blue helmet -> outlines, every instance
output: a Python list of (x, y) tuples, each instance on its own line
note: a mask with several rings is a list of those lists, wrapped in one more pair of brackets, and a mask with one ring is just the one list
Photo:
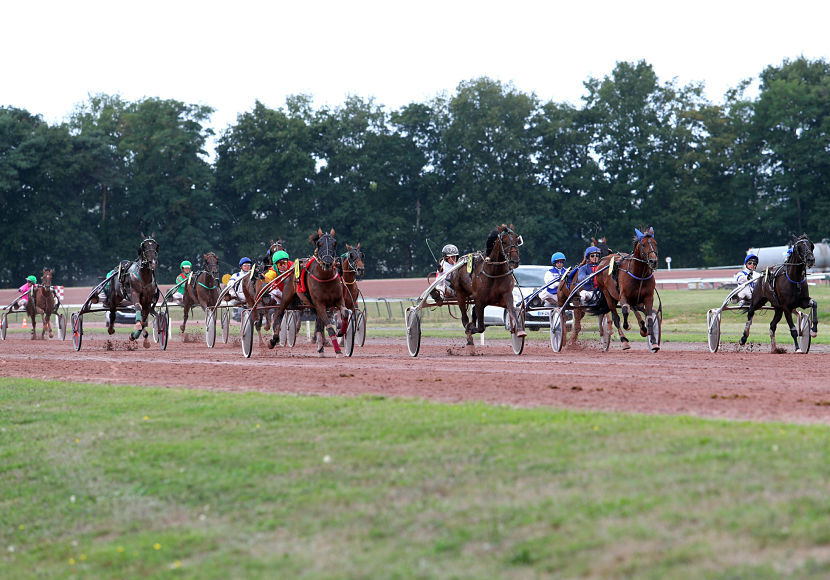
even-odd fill
[(584, 255), (585, 259), (588, 259), (589, 255), (593, 253), (601, 254), (601, 250), (598, 247), (594, 246), (590, 246), (585, 250)]
[(555, 252), (551, 257), (551, 264), (553, 265), (557, 261), (566, 261), (566, 259), (565, 255), (561, 252)]
[(244, 257), (240, 259), (239, 264), (240, 269), (244, 264), (249, 263), (247, 264), (252, 264), (252, 260), (251, 259), (247, 257)]
[(750, 254), (746, 256), (744, 263), (744, 265), (747, 265), (750, 260), (754, 260), (757, 267), (757, 265), (759, 261), (759, 259), (757, 255), (753, 254)]

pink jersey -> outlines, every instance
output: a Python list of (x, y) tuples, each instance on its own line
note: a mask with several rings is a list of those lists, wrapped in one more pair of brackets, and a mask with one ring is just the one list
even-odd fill
[(17, 290), (21, 294), (27, 294), (32, 287), (35, 285), (28, 281)]

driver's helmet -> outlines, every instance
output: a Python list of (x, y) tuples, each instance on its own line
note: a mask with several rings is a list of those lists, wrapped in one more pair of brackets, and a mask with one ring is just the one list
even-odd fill
[(181, 262), (180, 267), (182, 269), (184, 269), (186, 267), (192, 267), (191, 261), (185, 260)]
[(443, 247), (442, 252), (443, 257), (458, 257), (459, 253), (458, 248), (452, 244), (448, 244)]
[(25, 279), (29, 282), (33, 284), (37, 284), (37, 280), (35, 276), (34, 275), (30, 275)]
[(239, 265), (240, 269), (244, 264), (252, 264), (252, 260), (248, 257), (244, 257), (239, 260)]
[(584, 255), (584, 256), (586, 260), (589, 258), (590, 254), (601, 254), (601, 250), (598, 247), (594, 246), (590, 246), (585, 250)]
[(555, 252), (551, 257), (551, 264), (553, 265), (558, 261), (566, 261), (566, 256), (561, 252)]
[(283, 250), (281, 250), (274, 253), (272, 257), (272, 262), (274, 266), (279, 262), (283, 260), (289, 260), (289, 254)]
[(752, 261), (757, 267), (759, 260), (759, 259), (757, 255), (754, 254), (750, 254), (746, 256), (744, 263), (745, 267), (747, 265)]

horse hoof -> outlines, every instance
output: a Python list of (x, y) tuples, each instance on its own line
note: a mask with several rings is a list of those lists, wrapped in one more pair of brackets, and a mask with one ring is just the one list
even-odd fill
[(817, 337), (817, 332), (811, 331), (810, 334), (811, 337), (813, 338)]
[(794, 354), (803, 354), (803, 352), (800, 348), (796, 348), (794, 352), (796, 353)]
[(651, 352), (654, 353), (658, 352), (660, 350), (660, 346), (659, 345), (655, 345), (651, 347)]
[(114, 328), (109, 328), (108, 326), (107, 330), (108, 334), (113, 335), (115, 332)]
[(324, 352), (321, 350), (322, 351), (318, 351), (317, 355), (319, 358), (323, 358), (324, 356)]
[(149, 340), (145, 338), (143, 345), (145, 349), (149, 349), (150, 348), (150, 344)]
[(622, 346), (622, 350), (629, 350), (631, 347), (630, 343), (626, 341), (627, 342), (623, 342)]
[(516, 332), (516, 336), (520, 338), (524, 337), (528, 336), (527, 335), (526, 331), (522, 330)]
[(641, 337), (647, 337), (648, 335), (648, 331), (645, 329), (641, 329), (640, 332), (639, 331)]

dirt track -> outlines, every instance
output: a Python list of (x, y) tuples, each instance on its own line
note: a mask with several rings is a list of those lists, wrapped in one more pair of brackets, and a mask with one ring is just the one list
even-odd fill
[(739, 352), (734, 344), (724, 343), (720, 353), (710, 354), (705, 344), (665, 344), (662, 352), (651, 354), (643, 343), (635, 343), (631, 351), (600, 352), (597, 344), (586, 343), (582, 348), (554, 354), (545, 341), (529, 341), (522, 356), (513, 355), (508, 342), (491, 340), (471, 356), (463, 347), (463, 338), (453, 340), (424, 338), (418, 358), (409, 357), (403, 340), (367, 338), (365, 347), (355, 347), (354, 357), (335, 359), (329, 347), (321, 360), (302, 336), (293, 349), (278, 347), (273, 351), (255, 346), (251, 360), (244, 359), (237, 341), (208, 349), (202, 341), (186, 342), (174, 336), (165, 352), (154, 343), (148, 350), (130, 343), (124, 334), (113, 340), (105, 335), (86, 333), (81, 352), (74, 352), (70, 335), (64, 343), (56, 339), (34, 342), (19, 334), (10, 334), (5, 342), (0, 342), (0, 375), (98, 383), (180, 387), (230, 391), (251, 390), (322, 395), (378, 395), (421, 398), (445, 402), (475, 401), (528, 407), (539, 406), (686, 415), (719, 418), (830, 424), (830, 347), (815, 345), (808, 355), (782, 354), (771, 355), (766, 342)]

